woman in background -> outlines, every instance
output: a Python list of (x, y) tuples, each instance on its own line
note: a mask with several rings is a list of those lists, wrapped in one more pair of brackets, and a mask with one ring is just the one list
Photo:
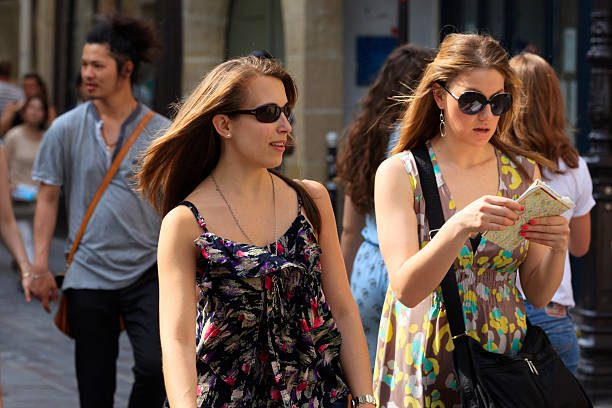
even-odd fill
[(348, 137), (337, 160), (338, 177), (346, 182), (342, 227), (341, 243), (342, 251), (351, 285), (351, 290), (358, 306), (368, 345), (371, 366), (373, 369), (380, 317), (388, 284), (388, 275), (379, 249), (374, 210), (374, 179), (376, 170), (397, 141), (398, 132), (395, 128), (398, 120), (405, 109), (406, 104), (398, 99), (416, 87), (426, 65), (433, 56), (432, 52), (410, 44), (406, 44), (395, 49), (388, 56), (371, 88), (360, 103), (363, 109), (349, 129)]
[(7, 105), (0, 119), (0, 133), (5, 133), (12, 128), (23, 123), (23, 112), (25, 101), (35, 96), (41, 97), (45, 102), (47, 108), (45, 128), (49, 127), (50, 125), (57, 116), (57, 112), (54, 106), (49, 105), (47, 88), (42, 78), (39, 74), (31, 72), (24, 75), (23, 82), (23, 89), (25, 96), (25, 100), (16, 102), (12, 102)]
[[(16, 261), (21, 273), (22, 282), (24, 289), (25, 298), (28, 303), (31, 299), (30, 289), (33, 279), (37, 279), (39, 276), (33, 276), (31, 272), (31, 266), (29, 261), (16, 223), (11, 204), (8, 177), (8, 171), (4, 146), (0, 141), (0, 234), (4, 242)], [(0, 383), (0, 408), (3, 408), (2, 395), (2, 389)]]
[[(524, 84), (525, 100), (517, 121), (513, 122), (507, 141), (530, 151), (537, 151), (551, 161), (554, 166), (542, 167), (542, 175), (545, 182), (557, 192), (572, 199), (576, 206), (562, 215), (569, 221), (570, 232), (568, 249), (569, 253), (577, 257), (585, 255), (590, 247), (590, 211), (595, 202), (592, 196), (592, 181), (586, 164), (572, 144), (566, 130), (568, 126), (564, 116), (564, 105), (558, 78), (554, 70), (543, 58), (531, 53), (523, 53), (511, 59), (510, 64)], [(527, 299), (525, 303), (526, 313), (532, 323), (541, 327), (545, 330), (553, 346), (569, 370), (576, 374), (579, 357), (578, 341), (569, 311), (575, 305), (572, 287), (569, 254), (566, 254), (564, 272), (560, 287), (545, 308), (535, 308)]]
[(32, 263), (34, 254), (33, 241), (33, 219), (36, 202), (36, 195), (38, 191), (38, 184), (32, 180), (32, 169), (44, 132), (48, 116), (48, 112), (45, 99), (39, 96), (33, 96), (26, 100), (23, 110), (23, 123), (11, 129), (4, 138), (9, 174), (9, 184), (13, 200), (13, 205), (19, 229), (26, 248), (28, 258)]

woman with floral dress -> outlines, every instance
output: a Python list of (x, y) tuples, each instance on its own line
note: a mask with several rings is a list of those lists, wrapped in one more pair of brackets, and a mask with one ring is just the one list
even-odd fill
[[(453, 343), (439, 284), (452, 264), (455, 270), (467, 333), (481, 343), (484, 349), (498, 353), (515, 354), (520, 349), (526, 333), (525, 308), (516, 285), (517, 267), (521, 268), (520, 279), (527, 299), (534, 305), (543, 306), (549, 301), (561, 281), (569, 232), (567, 220), (560, 216), (521, 220), (522, 206), (515, 200), (541, 173), (532, 158), (547, 164), (545, 159), (502, 141), (501, 135), (505, 134), (519, 111), (514, 101), (520, 89), (520, 82), (509, 65), (506, 53), (498, 42), (486, 36), (471, 34), (450, 34), (442, 43), (434, 61), (429, 64), (402, 120), (400, 139), (392, 156), (378, 168), (375, 183), (375, 205), (381, 252), (389, 272), (390, 284), (383, 309), (374, 375), (375, 393), (381, 407), (447, 407), (460, 406), (452, 360)], [(424, 144), (431, 158), (446, 222), (438, 231), (429, 229), (424, 199), (414, 158), (410, 150)], [(481, 232), (501, 230), (517, 222), (521, 223), (521, 244), (513, 250), (506, 250), (483, 238)]]
[[(280, 166), (286, 145), (291, 139), (291, 108), (296, 104), (297, 92), (293, 80), (274, 60), (250, 56), (228, 61), (213, 69), (182, 105), (172, 125), (165, 134), (154, 142), (143, 157), (138, 179), (139, 187), (164, 216), (160, 233), (158, 256), (160, 287), (160, 325), (165, 381), (169, 405), (173, 408), (190, 407), (346, 407), (349, 392), (358, 399), (359, 407), (373, 407), (371, 380), (367, 349), (357, 307), (351, 295), (343, 263), (330, 199), (323, 186), (315, 182), (293, 180), (272, 169)], [(194, 292), (194, 283), (199, 289), (199, 297)]]

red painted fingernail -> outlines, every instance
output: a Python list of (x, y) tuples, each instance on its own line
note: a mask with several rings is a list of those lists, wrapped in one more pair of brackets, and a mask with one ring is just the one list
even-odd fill
[(525, 237), (526, 241), (527, 240), (531, 239), (529, 237)]
[(527, 225), (523, 225), (522, 228), (523, 230), (527, 230), (528, 228), (528, 226)]
[(521, 206), (521, 211), (524, 211), (524, 206)]
[(515, 225), (515, 222), (513, 222), (512, 225)]
[(517, 220), (521, 219), (520, 218), (520, 216), (517, 216)]
[(530, 220), (529, 223), (530, 224), (534, 225), (535, 223), (535, 221), (534, 220)]
[(523, 231), (521, 231), (520, 234), (521, 236), (525, 236), (527, 234)]

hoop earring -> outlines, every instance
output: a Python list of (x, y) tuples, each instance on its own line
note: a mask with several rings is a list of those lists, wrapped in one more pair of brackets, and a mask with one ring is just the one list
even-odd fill
[(443, 110), (441, 110), (440, 115), (440, 123), (439, 125), (441, 138), (446, 136), (445, 128), (445, 124)]

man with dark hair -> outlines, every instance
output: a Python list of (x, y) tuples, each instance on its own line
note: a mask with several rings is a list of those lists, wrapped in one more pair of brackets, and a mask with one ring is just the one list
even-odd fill
[(6, 106), (11, 102), (17, 102), (25, 99), (24, 93), (20, 88), (9, 82), (9, 80), (11, 73), (11, 62), (5, 59), (0, 59), (0, 118)]
[[(134, 351), (134, 382), (128, 407), (160, 407), (165, 397), (162, 373), (158, 318), (158, 290), (156, 254), (160, 218), (156, 211), (133, 190), (132, 179), (139, 156), (170, 124), (166, 118), (156, 113), (146, 125), (128, 152), (96, 206), (77, 246), (62, 287), (67, 301), (67, 318), (75, 343), (75, 360), (81, 407), (112, 407), (116, 381), (116, 364), (121, 317)], [(33, 178), (41, 183), (34, 220), (35, 248), (32, 291), (49, 312), (49, 301), (57, 298), (56, 284), (48, 268), (48, 255), (56, 217), (61, 186), (65, 190), (69, 229), (66, 252), (72, 247), (88, 207), (111, 164), (150, 109), (136, 100), (131, 92), (140, 62), (152, 62), (151, 51), (158, 46), (151, 27), (137, 20), (118, 15), (111, 15), (101, 18), (87, 36), (82, 54), (81, 73), (90, 100), (57, 118), (45, 135), (33, 171)]]

